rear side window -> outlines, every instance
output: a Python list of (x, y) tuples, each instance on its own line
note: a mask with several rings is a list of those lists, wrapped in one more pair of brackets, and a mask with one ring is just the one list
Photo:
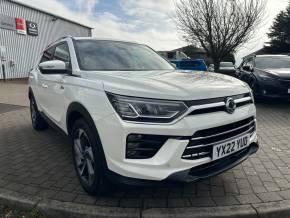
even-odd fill
[(47, 49), (43, 52), (43, 55), (41, 59), (40, 63), (47, 61), (52, 60), (53, 55), (54, 53), (55, 47), (54, 46)]

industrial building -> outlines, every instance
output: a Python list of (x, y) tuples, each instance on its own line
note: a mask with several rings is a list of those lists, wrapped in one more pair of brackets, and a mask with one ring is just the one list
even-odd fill
[(91, 36), (92, 32), (92, 28), (86, 25), (79, 23), (49, 12), (45, 11), (45, 9), (39, 9), (15, 0), (0, 0), (0, 80), (5, 78), (7, 79), (24, 78), (28, 77), (29, 70), (37, 64), (41, 53), (48, 44), (64, 36), (70, 35), (71, 36)]

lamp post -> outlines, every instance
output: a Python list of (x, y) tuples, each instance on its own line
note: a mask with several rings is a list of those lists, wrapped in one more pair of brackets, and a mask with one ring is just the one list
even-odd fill
[(6, 78), (5, 65), (6, 59), (4, 57), (0, 57), (1, 63), (2, 72), (3, 78), (4, 83), (6, 80)]

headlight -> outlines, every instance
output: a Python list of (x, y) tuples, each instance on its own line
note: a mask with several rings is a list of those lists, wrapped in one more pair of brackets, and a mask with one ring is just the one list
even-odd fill
[(253, 102), (254, 103), (255, 103), (255, 99), (252, 89), (250, 89), (250, 95)]
[(253, 91), (250, 87), (245, 81), (244, 83), (245, 85), (248, 89), (250, 93), (250, 96), (253, 102), (254, 103), (255, 103), (255, 99)]
[(186, 112), (188, 108), (183, 102), (179, 101), (174, 101), (160, 100), (132, 97), (116, 95), (111, 93), (106, 93), (113, 107), (119, 115), (123, 120), (143, 122), (149, 122), (166, 123), (170, 122), (179, 117)]

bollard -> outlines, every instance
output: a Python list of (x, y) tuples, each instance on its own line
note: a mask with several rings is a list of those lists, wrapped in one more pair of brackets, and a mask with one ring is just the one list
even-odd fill
[(6, 76), (5, 69), (5, 65), (3, 63), (2, 65), (3, 79), (5, 83), (6, 81)]

